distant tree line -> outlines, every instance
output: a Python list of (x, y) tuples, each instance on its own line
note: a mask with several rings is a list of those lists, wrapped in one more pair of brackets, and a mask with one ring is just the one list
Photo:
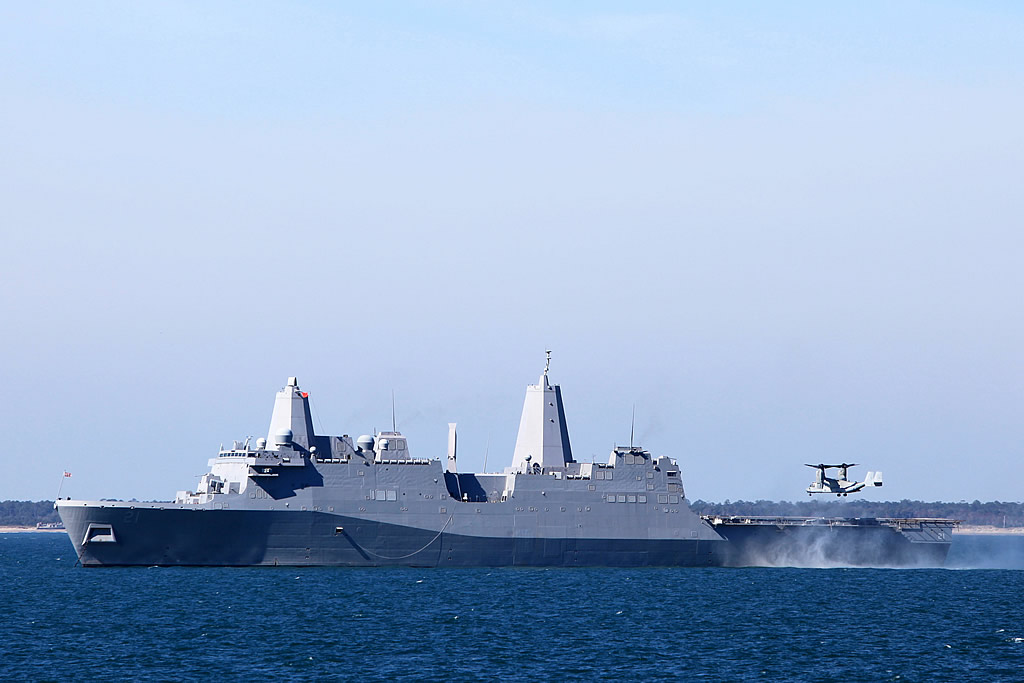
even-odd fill
[(56, 522), (61, 521), (55, 509), (53, 501), (22, 501), (6, 500), (0, 502), (0, 526), (34, 526), (39, 522)]
[(995, 501), (983, 503), (977, 500), (970, 502), (928, 502), (907, 500), (882, 502), (857, 500), (851, 501), (814, 500), (795, 502), (759, 500), (751, 502), (726, 500), (722, 504), (695, 500), (690, 503), (691, 509), (699, 514), (718, 515), (787, 516), (882, 517), (895, 518), (928, 517), (957, 519), (972, 525), (989, 525), (999, 527), (1024, 527), (1024, 503)]

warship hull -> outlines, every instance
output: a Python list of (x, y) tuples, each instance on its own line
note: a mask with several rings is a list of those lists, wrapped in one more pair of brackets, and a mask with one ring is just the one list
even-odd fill
[(823, 518), (756, 518), (706, 519), (721, 538), (709, 540), (681, 539), (565, 538), (524, 535), (517, 537), (489, 537), (413, 527), (343, 515), (309, 511), (239, 511), (190, 508), (92, 505), (64, 500), (57, 506), (83, 566), (272, 566), (557, 567), (588, 566), (639, 567), (847, 566), (852, 567), (942, 567), (949, 550), (955, 521), (916, 519), (898, 520)]
[(932, 519), (839, 518), (789, 517), (724, 517), (705, 517), (726, 541), (721, 558), (723, 566), (770, 566), (815, 567), (831, 566), (897, 568), (943, 566), (951, 544), (955, 520)]
[(247, 511), (178, 509), (166, 507), (93, 506), (64, 500), (58, 508), (84, 567), (139, 566), (342, 566), (353, 567), (400, 566), (424, 567), (715, 566), (722, 565), (724, 540), (610, 538), (488, 537), (418, 528), (348, 516), (308, 511)]

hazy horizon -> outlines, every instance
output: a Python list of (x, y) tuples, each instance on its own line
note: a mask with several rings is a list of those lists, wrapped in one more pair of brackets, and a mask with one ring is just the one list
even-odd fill
[(500, 470), (510, 464), (525, 386), (536, 381), (552, 349), (551, 381), (561, 384), (575, 459), (604, 460), (613, 444), (627, 442), (634, 403), (638, 444), (679, 461), (690, 500), (800, 500), (814, 475), (803, 463), (851, 461), (885, 473), (885, 486), (863, 500), (1022, 501), (1024, 364), (1022, 193), (1016, 188), (1023, 154), (1024, 9), (1012, 3), (680, 6), (674, 3), (477, 5), (452, 2), (219, 6), (189, 2), (83, 4), (59, 2), (0, 7), (0, 76), (8, 105), (0, 110), (0, 192), (6, 249), (0, 298), (4, 436), (0, 498), (53, 499), (67, 469), (62, 496), (167, 500), (194, 485), (221, 443), (266, 435), (274, 394), (293, 374), (314, 399), (316, 429), (355, 436), (391, 426), (391, 392), (414, 457), (444, 457), (448, 422), (458, 422), (460, 470)]

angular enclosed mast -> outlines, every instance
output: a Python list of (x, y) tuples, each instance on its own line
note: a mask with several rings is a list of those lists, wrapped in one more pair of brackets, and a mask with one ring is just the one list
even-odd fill
[(528, 384), (513, 458), (512, 469), (518, 471), (537, 466), (543, 469), (564, 468), (567, 463), (573, 462), (562, 399), (559, 386), (549, 384), (548, 377), (551, 351), (546, 351), (547, 357), (544, 371), (537, 385)]
[(300, 391), (295, 377), (289, 377), (287, 385), (277, 393), (267, 439), (269, 445), (294, 443), (305, 449), (309, 448), (315, 435), (308, 400), (308, 393)]

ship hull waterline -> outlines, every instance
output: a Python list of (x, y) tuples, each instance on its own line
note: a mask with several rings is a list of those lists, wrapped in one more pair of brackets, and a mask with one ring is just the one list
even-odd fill
[[(894, 568), (943, 566), (951, 540), (912, 540), (900, 530), (866, 521), (858, 526), (777, 527), (768, 525), (725, 525), (716, 527), (723, 540), (505, 537), (485, 537), (411, 527), (344, 515), (310, 511), (271, 511), (105, 506), (57, 505), (83, 567), (146, 566), (328, 566), (351, 567), (405, 566), (416, 567), (820, 567), (837, 566)], [(86, 541), (92, 527), (112, 528), (111, 539)]]
[[(531, 537), (495, 538), (434, 531), (323, 512), (136, 508), (57, 506), (83, 566), (302, 566), (523, 567), (591, 566), (630, 567), (655, 566), (721, 566), (724, 541), (691, 539), (539, 538)], [(112, 526), (113, 540), (84, 542), (90, 526)]]

